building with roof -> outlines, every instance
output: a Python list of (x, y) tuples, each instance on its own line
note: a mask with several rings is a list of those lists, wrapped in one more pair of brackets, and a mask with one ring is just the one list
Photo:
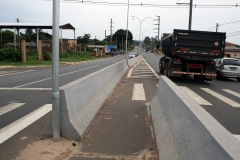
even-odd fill
[(238, 45), (236, 44), (231, 43), (229, 42), (225, 42), (225, 54), (226, 52), (225, 56), (227, 57), (236, 58), (240, 58), (240, 49)]

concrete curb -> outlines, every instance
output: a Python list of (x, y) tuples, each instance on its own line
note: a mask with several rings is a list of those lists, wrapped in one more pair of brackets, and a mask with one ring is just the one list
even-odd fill
[(224, 160), (229, 159), (240, 159), (240, 142), (229, 132), (223, 127), (208, 113), (198, 104), (177, 86), (165, 76), (161, 76), (159, 80), (157, 94), (151, 102), (150, 105), (154, 127), (155, 136), (157, 141), (157, 145), (158, 149), (159, 159), (182, 159), (207, 160), (220, 159)]
[[(61, 124), (61, 136), (72, 139), (78, 140), (82, 138), (93, 120), (97, 114), (102, 105), (111, 93), (127, 70), (128, 68), (126, 61), (123, 60), (115, 64), (109, 66), (91, 74), (65, 85), (60, 88), (61, 104), (60, 103), (61, 110), (61, 114), (60, 118)], [(42, 138), (51, 136), (52, 132), (51, 131), (51, 122), (48, 127), (42, 132), (41, 136)], [(140, 56), (135, 58), (127, 60), (131, 66), (138, 62), (142, 57)]]

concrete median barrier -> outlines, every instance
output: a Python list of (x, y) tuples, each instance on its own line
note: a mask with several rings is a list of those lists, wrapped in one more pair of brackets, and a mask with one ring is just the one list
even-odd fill
[[(94, 118), (97, 114), (102, 105), (111, 93), (123, 76), (128, 69), (129, 68), (125, 60), (123, 60), (115, 64), (109, 66), (91, 74), (65, 85), (60, 88), (60, 108), (61, 112), (60, 119), (60, 128), (61, 136), (77, 140), (82, 138), (90, 125)], [(51, 122), (47, 128), (42, 132), (42, 138), (52, 136), (51, 126)], [(131, 66), (138, 62), (142, 57), (141, 56), (128, 60), (129, 65)]]
[(156, 96), (153, 99), (150, 104), (150, 109), (152, 116), (154, 131), (157, 143), (159, 159), (175, 160), (179, 159), (186, 160), (184, 159), (193, 160), (214, 160), (240, 159), (240, 142), (229, 132), (222, 126), (208, 113), (198, 104), (177, 86), (165, 76), (161, 76), (159, 80), (158, 88)]

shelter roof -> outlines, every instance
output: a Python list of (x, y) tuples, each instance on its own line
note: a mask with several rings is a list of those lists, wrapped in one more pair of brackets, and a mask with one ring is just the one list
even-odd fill
[[(11, 29), (15, 29), (13, 28), (21, 29), (25, 29), (29, 28), (34, 29), (40, 28), (38, 29), (52, 29), (52, 24), (46, 24), (30, 23), (0, 23), (0, 28), (3, 29), (3, 28), (8, 29), (6, 28)], [(68, 29), (75, 30), (75, 28), (69, 23), (63, 25), (61, 25), (60, 28), (64, 29)]]

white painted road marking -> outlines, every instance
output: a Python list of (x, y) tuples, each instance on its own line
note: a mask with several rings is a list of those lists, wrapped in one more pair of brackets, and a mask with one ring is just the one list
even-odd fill
[(199, 104), (202, 105), (213, 105), (207, 101), (193, 91), (188, 88), (184, 86), (178, 86), (186, 93), (194, 100)]
[(25, 104), (26, 103), (13, 103), (9, 104), (5, 106), (0, 108), (0, 115), (2, 115), (6, 113), (19, 107)]
[(143, 84), (139, 83), (134, 83), (133, 93), (132, 98), (132, 100), (146, 100), (145, 93), (143, 86)]
[(128, 78), (131, 77), (131, 76), (133, 69), (132, 67), (129, 71), (127, 76)]
[(8, 74), (0, 75), (0, 76), (4, 76), (17, 74), (31, 72), (36, 70), (27, 70), (29, 71), (17, 72), (16, 72)]
[(39, 119), (43, 116), (48, 113), (52, 110), (52, 104), (47, 104), (43, 106), (34, 111), (18, 120), (1, 129), (0, 132), (0, 144), (4, 142), (8, 139), (12, 137), (12, 136), (16, 134), (31, 124)]
[(159, 75), (154, 71), (146, 61), (147, 60), (143, 59), (148, 66), (157, 78), (159, 79)]
[[(48, 78), (37, 81), (22, 85), (21, 85), (13, 88), (18, 88), (32, 84), (33, 84), (47, 80), (52, 79), (52, 77)], [(96, 65), (94, 66), (82, 69), (67, 73), (60, 75), (61, 76), (67, 75), (70, 74), (81, 71), (92, 68), (99, 66), (100, 65)]]
[(203, 90), (217, 98), (230, 105), (233, 107), (240, 107), (240, 104), (224, 96), (223, 96), (220, 94), (216, 92), (211, 90), (212, 89), (204, 88), (200, 88)]
[(52, 90), (52, 88), (0, 88), (0, 90)]
[(234, 138), (235, 136), (240, 142), (240, 135), (233, 134)]
[(232, 91), (228, 89), (222, 89), (222, 90), (231, 94), (240, 98), (240, 94), (236, 92)]

